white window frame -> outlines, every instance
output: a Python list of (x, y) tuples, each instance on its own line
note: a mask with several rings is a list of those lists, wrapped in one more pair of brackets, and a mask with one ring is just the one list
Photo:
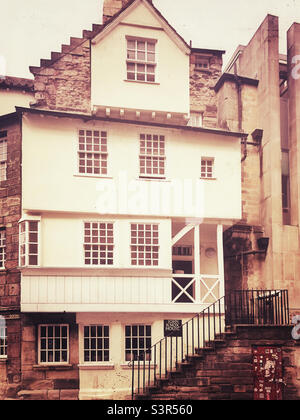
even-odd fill
[(4, 228), (0, 228), (0, 271), (3, 270), (5, 270), (6, 254), (6, 229)]
[[(154, 178), (155, 179), (166, 179), (166, 138), (164, 134), (151, 133), (151, 132), (145, 133), (144, 132), (139, 134), (139, 177), (142, 179)], [(147, 161), (151, 161), (151, 173), (147, 173)], [(160, 174), (160, 161), (163, 161), (163, 174)], [(157, 163), (157, 169), (158, 173), (153, 173), (155, 168), (154, 163), (156, 159)], [(142, 173), (142, 160), (144, 160), (145, 173)], [(147, 148), (147, 142), (151, 142), (151, 146)], [(154, 147), (157, 141), (157, 147)], [(148, 150), (151, 150), (151, 153), (148, 153)], [(161, 142), (163, 142), (163, 146), (161, 146)]]
[[(100, 177), (108, 177), (108, 133), (106, 129), (96, 128), (79, 128), (77, 134), (77, 175), (81, 176)], [(99, 155), (99, 166), (95, 166), (96, 160), (94, 155)], [(92, 141), (90, 145), (87, 144), (87, 137), (91, 137)], [(92, 160), (92, 166), (87, 167), (87, 160)], [(91, 132), (93, 134), (91, 136), (87, 136), (87, 132)], [(84, 172), (79, 171), (81, 167), (84, 167)], [(106, 144), (102, 144), (102, 140), (106, 139)], [(85, 162), (84, 166), (81, 165), (81, 161)], [(99, 139), (99, 145), (94, 143), (97, 143), (97, 139)], [(91, 172), (87, 171), (89, 167), (91, 168)], [(104, 162), (107, 164), (102, 166), (102, 162)], [(97, 168), (99, 168), (99, 173), (96, 172)], [(85, 140), (83, 144), (82, 141), (83, 137)], [(88, 159), (88, 155), (92, 155), (89, 159)], [(98, 132), (99, 136), (94, 135)], [(81, 156), (83, 153), (85, 157)], [(101, 159), (103, 155), (105, 158)]]
[[(0, 131), (0, 178), (0, 182), (8, 180), (7, 179), (7, 149), (8, 145), (7, 138), (7, 131)], [(2, 149), (3, 147), (3, 151)]]
[(2, 326), (0, 322), (0, 359), (7, 359), (7, 326), (3, 325)]
[(203, 113), (194, 111), (191, 111), (190, 114), (190, 118), (188, 124), (188, 126), (197, 127), (202, 127), (203, 125)]
[[(19, 221), (19, 267), (40, 267), (41, 249), (40, 251), (41, 244), (40, 223), (40, 219), (28, 219)], [(37, 233), (37, 242), (32, 242), (34, 241), (29, 242), (29, 233)], [(37, 222), (37, 231), (29, 231), (29, 226), (30, 222)], [(30, 245), (37, 245), (37, 253), (29, 253)], [(30, 256), (37, 256), (37, 264), (30, 264)], [(22, 246), (24, 246), (25, 253), (22, 252)], [(21, 262), (24, 256), (24, 264)], [(24, 231), (22, 230), (24, 225), (25, 227)]]
[[(67, 324), (39, 324), (38, 327), (38, 364), (41, 365), (65, 365), (69, 364), (69, 355), (70, 351), (69, 350), (70, 344), (69, 329), (69, 325)], [(67, 354), (67, 359), (66, 361), (62, 361), (62, 360), (58, 362), (54, 360), (55, 361), (41, 361), (41, 351), (45, 350), (48, 359), (48, 352), (52, 351), (53, 355), (55, 351), (54, 346), (55, 348), (55, 338), (56, 340), (55, 331), (55, 327), (59, 327), (60, 329), (60, 335), (58, 339), (60, 340), (60, 350), (56, 350), (60, 352), (60, 357), (62, 357), (62, 353), (64, 350)], [(47, 344), (49, 344), (48, 338), (49, 340), (48, 333), (47, 335), (45, 339), (46, 339), (46, 349), (41, 349), (41, 341), (44, 337), (41, 337), (41, 328), (43, 327), (47, 327), (45, 328), (53, 327), (54, 331), (53, 336), (53, 349), (49, 349)], [(68, 340), (67, 341), (67, 348), (62, 350), (61, 341), (64, 339)], [(66, 337), (62, 337), (61, 332), (63, 327), (67, 328), (67, 335)]]
[[(102, 324), (91, 324), (83, 326), (83, 363), (88, 364), (108, 364), (111, 360), (111, 351), (110, 326)], [(91, 335), (91, 329), (96, 327), (96, 333), (95, 337)], [(98, 360), (98, 352), (102, 352), (102, 360)], [(95, 339), (95, 347), (91, 348), (91, 341)], [(86, 352), (89, 352), (89, 356), (90, 360), (85, 360)], [(102, 328), (102, 335), (98, 335), (98, 328)], [(95, 352), (95, 360), (91, 360), (92, 352)], [(85, 329), (89, 328), (89, 334), (87, 338)], [(102, 347), (101, 344), (98, 348), (98, 340), (102, 340)], [(108, 340), (108, 346), (109, 347), (105, 348), (105, 340)], [(109, 357), (105, 360), (105, 352), (107, 352)], [(86, 340), (90, 341), (89, 342), (89, 346), (86, 348)], [(105, 335), (105, 331), (108, 327), (108, 335)]]
[[(115, 226), (114, 222), (110, 221), (98, 221), (100, 220), (94, 221), (87, 220), (83, 222), (83, 256), (84, 260), (83, 263), (85, 267), (114, 267), (115, 263)], [(86, 224), (90, 224), (90, 231), (92, 232), (93, 228), (92, 224), (96, 224), (99, 226), (96, 228), (99, 233), (98, 239), (99, 237), (101, 240), (100, 231), (105, 230), (106, 234), (105, 237), (106, 241), (108, 239), (107, 234), (108, 229), (108, 225), (112, 225), (112, 228), (109, 230), (112, 230), (112, 242), (107, 241), (103, 242), (92, 242), (92, 233), (91, 236), (91, 242), (86, 242), (86, 237), (85, 232), (86, 228)], [(90, 264), (86, 263), (87, 258), (85, 246), (95, 247), (99, 248), (96, 250), (95, 248), (94, 252), (97, 252), (97, 257), (94, 258), (99, 261), (97, 264), (93, 263), (93, 258), (92, 254), (93, 252), (93, 248), (89, 251), (91, 254), (90, 258), (91, 262)], [(101, 251), (106, 254), (104, 258), (106, 262), (101, 265)], [(108, 253), (112, 253), (112, 258), (108, 258)], [(101, 224), (105, 224), (105, 229), (102, 229), (101, 228)], [(105, 249), (101, 250), (100, 246), (105, 247)], [(110, 264), (107, 262), (112, 259), (112, 263)], [(108, 247), (112, 247), (112, 250), (108, 249)]]
[[(137, 222), (130, 222), (130, 263), (132, 267), (140, 267), (147, 268), (152, 267), (159, 268), (160, 252), (160, 244), (159, 233), (160, 231), (158, 223), (151, 223), (145, 222), (141, 223)], [(147, 241), (147, 237), (146, 233), (150, 231), (151, 234), (157, 231), (157, 240), (154, 236), (150, 235), (148, 239), (150, 238), (150, 242), (146, 243)], [(144, 233), (143, 240), (144, 238), (144, 243), (141, 242), (141, 236), (139, 242), (139, 231)], [(144, 226), (144, 229), (139, 229), (139, 225)], [(143, 255), (143, 257), (138, 256), (140, 251)], [(136, 230), (136, 236), (131, 233)], [(132, 256), (134, 252), (136, 254), (136, 258)], [(150, 260), (151, 264), (147, 264), (147, 260)], [(136, 229), (131, 228), (136, 224)], [(147, 226), (151, 226), (151, 229), (147, 229)], [(158, 229), (152, 229), (155, 225)], [(154, 257), (153, 254), (157, 254), (157, 257)], [(143, 248), (143, 251), (138, 249), (139, 248)], [(140, 264), (140, 261), (143, 261), (143, 264)], [(150, 252), (151, 256), (147, 257)], [(157, 247), (157, 251), (153, 250)], [(132, 262), (136, 260), (136, 264)]]
[(204, 71), (208, 71), (210, 68), (210, 61), (209, 57), (204, 56), (197, 54), (195, 54), (195, 69), (197, 70)]
[[(126, 81), (144, 83), (153, 84), (157, 83), (157, 60), (156, 62), (157, 54), (157, 41), (156, 39), (136, 37), (134, 36), (126, 36)], [(138, 50), (138, 42), (145, 43), (145, 50)], [(148, 51), (148, 44), (154, 44), (154, 51)], [(135, 48), (129, 48), (129, 42), (135, 42)], [(154, 54), (154, 61), (148, 60), (148, 55)], [(155, 67), (153, 72), (147, 71), (147, 66)], [(141, 54), (145, 54), (145, 58), (140, 60), (138, 56), (139, 52)], [(145, 71), (138, 71), (138, 66), (144, 66)], [(128, 71), (128, 65), (134, 66), (134, 70)], [(139, 75), (145, 75), (145, 80), (138, 79)], [(154, 75), (154, 80), (147, 80), (148, 76)], [(129, 73), (134, 74), (134, 78), (128, 78)], [(134, 55), (134, 57), (130, 57), (130, 55)]]
[[(133, 324), (124, 324), (124, 350), (125, 362), (127, 363), (133, 360), (132, 354), (135, 350), (139, 354), (143, 354), (148, 348), (152, 349), (152, 335), (153, 333), (152, 328), (152, 324), (148, 323), (146, 324), (138, 323)], [(137, 335), (132, 335), (133, 327), (137, 327)], [(133, 347), (133, 343), (132, 342), (135, 337), (137, 340), (137, 347)], [(152, 358), (152, 351), (150, 351), (150, 360), (147, 356), (145, 361), (149, 362)], [(129, 326), (131, 333), (129, 337), (126, 333), (126, 330)], [(144, 335), (140, 335), (140, 327), (144, 327)], [(145, 339), (144, 346), (140, 346), (140, 339)], [(150, 327), (150, 335), (147, 335), (147, 327)], [(127, 341), (129, 338), (131, 341), (130, 346), (127, 346)], [(147, 341), (150, 337), (150, 346), (147, 346)], [(133, 359), (137, 362), (138, 358)], [(143, 357), (139, 360), (143, 361)], [(130, 353), (128, 358), (128, 352)]]
[[(215, 158), (211, 157), (206, 157), (202, 156), (201, 159), (200, 178), (203, 179), (215, 179)], [(207, 170), (210, 166), (212, 170), (211, 172)], [(212, 162), (212, 164), (208, 166), (207, 162)], [(205, 162), (207, 163), (204, 165), (202, 165), (203, 160)], [(211, 176), (208, 175), (211, 174)], [(203, 169), (204, 167), (204, 171)]]

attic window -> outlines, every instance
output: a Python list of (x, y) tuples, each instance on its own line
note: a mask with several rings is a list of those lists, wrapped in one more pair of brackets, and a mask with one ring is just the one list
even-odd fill
[(204, 57), (200, 55), (196, 55), (195, 58), (195, 69), (198, 70), (209, 70), (210, 65), (209, 60), (207, 57)]
[(155, 82), (155, 71), (156, 67), (155, 56), (155, 50), (156, 42), (155, 40), (151, 40), (139, 38), (127, 38), (127, 59), (126, 63), (127, 73), (127, 80), (131, 81), (150, 82)]

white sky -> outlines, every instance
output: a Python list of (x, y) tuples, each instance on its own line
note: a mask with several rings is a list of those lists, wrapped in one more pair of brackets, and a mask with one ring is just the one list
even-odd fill
[[(83, 29), (91, 29), (93, 23), (101, 23), (102, 0), (0, 0), (0, 66), (2, 55), (6, 62), (6, 75), (33, 78), (28, 69), (30, 65), (39, 66), (40, 58), (50, 58), (51, 51), (61, 51), (61, 44), (68, 44), (71, 36), (80, 37)], [(187, 42), (193, 40), (193, 47), (204, 48), (223, 49), (227, 52), (224, 58), (224, 65), (228, 61), (234, 51), (239, 44), (247, 44), (262, 21), (268, 13), (279, 16), (280, 20), (280, 53), (286, 53), (286, 40), (285, 33), (293, 22), (300, 22), (300, 0), (164, 0), (154, 0), (154, 4)]]

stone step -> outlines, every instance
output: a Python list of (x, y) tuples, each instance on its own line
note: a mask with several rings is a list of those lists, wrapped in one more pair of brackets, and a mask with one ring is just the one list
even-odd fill
[(43, 389), (41, 390), (22, 390), (18, 392), (18, 398), (24, 400), (78, 400), (78, 389), (67, 389), (53, 390)]

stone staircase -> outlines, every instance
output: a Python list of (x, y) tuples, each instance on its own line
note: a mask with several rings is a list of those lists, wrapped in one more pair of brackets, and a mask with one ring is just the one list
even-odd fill
[(253, 394), (254, 388), (253, 381), (252, 350), (253, 346), (262, 346), (267, 345), (281, 347), (283, 354), (283, 365), (284, 381), (283, 398), (289, 400), (300, 399), (297, 390), (297, 370), (294, 365), (295, 361), (296, 342), (291, 338), (291, 326), (267, 326), (237, 325), (216, 336), (215, 340), (211, 341), (209, 346), (199, 349), (195, 349), (195, 354), (186, 358), (184, 362), (177, 364), (177, 369), (169, 373), (164, 377), (157, 380), (156, 385), (146, 388), (145, 392), (135, 396), (135, 399), (144, 400), (253, 400)]

